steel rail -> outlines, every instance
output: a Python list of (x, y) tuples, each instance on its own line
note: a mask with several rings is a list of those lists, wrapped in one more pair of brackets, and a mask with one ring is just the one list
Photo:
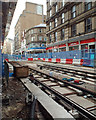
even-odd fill
[(67, 85), (71, 86), (80, 90), (86, 93), (88, 93), (94, 96), (95, 98), (96, 96), (96, 92), (90, 90), (79, 86), (75, 85), (72, 83), (70, 83), (68, 82), (55, 77), (47, 74), (48, 73), (42, 73), (44, 72), (34, 69), (36, 68), (29, 67), (29, 69), (31, 69), (37, 72), (47, 76), (54, 79)]
[[(85, 75), (83, 73), (82, 76), (89, 77), (89, 78), (96, 78), (96, 73), (91, 73), (86, 71), (81, 71), (81, 70), (72, 69), (70, 68), (70, 69), (69, 68), (57, 67), (57, 66), (53, 66), (53, 65), (46, 65), (44, 64), (46, 68), (47, 66), (49, 67), (50, 66), (50, 68), (54, 68), (58, 70), (61, 70), (61, 71), (67, 72), (68, 71), (69, 73), (74, 73), (75, 74), (81, 75), (80, 73), (77, 72), (82, 72), (85, 73)], [(90, 76), (86, 74), (90, 74), (95, 76)], [(70, 72), (69, 70), (71, 70)], [(73, 72), (71, 72), (72, 70)], [(66, 69), (64, 70), (64, 69)], [(68, 70), (66, 71), (66, 70)], [(74, 71), (76, 71), (74, 72)], [(43, 67), (43, 66), (42, 67)], [(76, 73), (75, 73), (76, 72)]]
[[(56, 66), (53, 64), (47, 64), (41, 63), (44, 65), (51, 66), (59, 68), (61, 68), (65, 69), (63, 68), (67, 69), (71, 70), (69, 69), (74, 70), (74, 69), (75, 68), (76, 71), (77, 69), (78, 71), (82, 72), (82, 71), (87, 73), (94, 74), (96, 75), (96, 73), (94, 71), (90, 73), (90, 71), (86, 71), (86, 69), (81, 69), (79, 68), (79, 71), (77, 67), (76, 69), (74, 66), (73, 68), (71, 67), (70, 69), (65, 67), (66, 66), (60, 67), (62, 66)], [(40, 64), (39, 63), (39, 65), (40, 65)]]
[(45, 84), (41, 82), (35, 78), (35, 82), (39, 83), (41, 86), (48, 90), (52, 93), (57, 97), (60, 99), (61, 99), (65, 102), (72, 106), (73, 107), (77, 110), (78, 110), (78, 112), (85, 116), (89, 119), (91, 120), (94, 119), (92, 120), (96, 119), (96, 116), (92, 113), (87, 110), (73, 101), (66, 97), (61, 94), (48, 86)]

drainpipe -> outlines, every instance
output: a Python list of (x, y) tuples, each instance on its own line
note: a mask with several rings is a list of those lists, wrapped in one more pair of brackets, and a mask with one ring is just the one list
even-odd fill
[(44, 16), (43, 11), (44, 7), (43, 9), (44, 6), (42, 6), (42, 23), (44, 23)]

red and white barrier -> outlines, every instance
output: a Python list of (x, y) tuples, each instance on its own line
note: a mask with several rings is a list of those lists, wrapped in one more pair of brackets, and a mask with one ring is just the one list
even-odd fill
[(64, 63), (65, 64), (66, 63), (66, 59), (61, 59), (61, 62), (59, 63)]
[(28, 58), (28, 61), (39, 60), (45, 61), (48, 62), (55, 62), (59, 63), (70, 64), (83, 65), (83, 59), (67, 59), (53, 58)]
[(10, 59), (6, 59), (4, 60), (8, 62), (9, 60)]

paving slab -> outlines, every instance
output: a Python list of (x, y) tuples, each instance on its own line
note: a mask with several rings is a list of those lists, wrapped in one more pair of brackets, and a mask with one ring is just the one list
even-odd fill
[(42, 76), (36, 75), (34, 73), (34, 77), (40, 77)]
[(73, 101), (77, 103), (83, 107), (86, 108), (96, 105), (96, 104), (95, 104), (92, 102), (80, 96), (74, 95), (68, 95), (67, 97)]
[(45, 81), (47, 82), (42, 82), (48, 85), (55, 85), (57, 84), (50, 81)]
[(36, 78), (41, 81), (44, 81), (47, 82), (45, 81), (49, 79), (40, 78)]
[(75, 92), (67, 88), (62, 87), (64, 88), (62, 88), (58, 86), (53, 86), (55, 87), (51, 87), (62, 94), (69, 94)]

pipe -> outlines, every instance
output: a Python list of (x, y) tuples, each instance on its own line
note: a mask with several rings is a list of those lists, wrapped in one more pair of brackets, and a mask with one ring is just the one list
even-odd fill
[(36, 97), (34, 95), (34, 99), (32, 104), (31, 105), (31, 111), (30, 120), (34, 120), (35, 118), (34, 119), (35, 113), (36, 101)]

